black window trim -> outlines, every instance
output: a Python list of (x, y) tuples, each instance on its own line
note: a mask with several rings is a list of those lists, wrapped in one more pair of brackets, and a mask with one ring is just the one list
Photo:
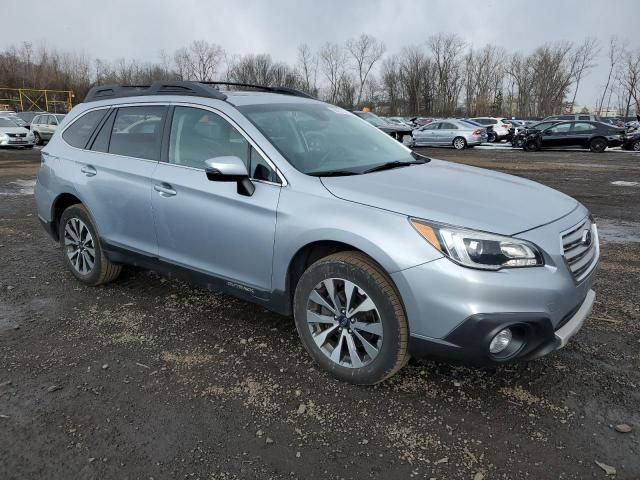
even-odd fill
[(200, 104), (177, 102), (172, 102), (169, 106), (170, 108), (165, 126), (166, 135), (163, 136), (161, 160), (163, 162), (179, 168), (185, 168), (200, 171), (203, 169), (182, 165), (171, 164), (168, 159), (169, 144), (171, 129), (175, 107), (179, 107), (196, 108), (214, 113), (233, 126), (243, 137), (246, 140), (250, 147), (260, 154), (281, 181), (279, 182), (273, 182), (265, 180), (251, 178), (252, 181), (280, 187), (284, 187), (289, 184), (286, 178), (275, 164), (245, 130), (226, 113), (214, 107)]
[[(91, 112), (104, 109), (107, 110), (111, 109), (111, 106), (103, 106), (100, 107), (89, 109), (76, 116), (70, 123), (66, 125), (60, 133), (60, 135), (66, 145), (72, 148), (83, 150), (87, 150), (88, 142), (91, 142), (95, 133), (96, 133), (96, 128), (89, 137), (89, 141), (81, 148), (72, 145), (64, 139), (65, 132), (81, 118)], [(107, 114), (99, 123), (98, 127), (101, 127), (103, 120), (109, 115)]]

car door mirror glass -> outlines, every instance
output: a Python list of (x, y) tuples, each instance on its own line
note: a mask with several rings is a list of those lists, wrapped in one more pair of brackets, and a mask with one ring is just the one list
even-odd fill
[(255, 186), (250, 180), (246, 165), (243, 160), (236, 156), (222, 156), (209, 159), (205, 161), (205, 172), (209, 181), (226, 182), (236, 182), (238, 187), (238, 193), (247, 196), (252, 196), (255, 190)]

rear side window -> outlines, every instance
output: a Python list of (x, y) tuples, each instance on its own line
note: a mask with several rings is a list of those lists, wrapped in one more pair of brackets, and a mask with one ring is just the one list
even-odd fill
[(104, 153), (108, 152), (109, 144), (110, 139), (113, 126), (113, 122), (115, 117), (115, 109), (109, 115), (93, 141), (93, 142), (90, 148), (93, 151), (104, 152)]
[(67, 143), (77, 148), (85, 148), (86, 145), (93, 132), (100, 122), (108, 110), (106, 109), (99, 110), (94, 110), (83, 115), (71, 124), (64, 132), (62, 136)]
[(112, 130), (108, 149), (109, 153), (145, 159), (158, 160), (160, 156), (163, 124), (167, 109), (163, 106), (136, 106), (119, 108), (116, 115)]
[(457, 127), (453, 124), (446, 122), (442, 122), (440, 125), (440, 129), (445, 130), (450, 130), (457, 129)]
[(595, 126), (589, 123), (581, 122), (577, 122), (572, 126), (572, 131), (578, 133), (582, 133), (580, 132), (587, 133), (597, 129)]

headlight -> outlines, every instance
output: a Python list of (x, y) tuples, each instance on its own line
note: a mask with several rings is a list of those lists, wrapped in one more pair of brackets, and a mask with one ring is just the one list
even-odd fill
[(416, 219), (410, 219), (411, 224), (421, 236), (450, 259), (464, 266), (481, 269), (496, 270), (503, 268), (530, 267), (544, 265), (543, 257), (536, 246), (526, 241), (518, 239), (442, 225), (435, 224)]
[(3, 133), (0, 133), (0, 141), (3, 141), (8, 139), (8, 135)]

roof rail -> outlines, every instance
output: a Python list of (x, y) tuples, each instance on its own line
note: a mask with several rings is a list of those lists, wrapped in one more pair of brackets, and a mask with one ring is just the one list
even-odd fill
[(84, 102), (88, 102), (101, 100), (136, 96), (163, 95), (177, 95), (198, 96), (226, 100), (227, 96), (215, 88), (200, 82), (184, 81), (163, 81), (161, 82), (155, 82), (150, 85), (114, 85), (96, 86), (91, 88), (85, 97)]
[(244, 83), (219, 81), (202, 81), (201, 84), (216, 86), (221, 85), (234, 87), (251, 88), (268, 92), (289, 95), (305, 98), (314, 99), (315, 97), (296, 89), (282, 86), (267, 86)]
[(99, 101), (99, 100), (138, 96), (161, 95), (179, 95), (198, 96), (226, 100), (227, 96), (216, 87), (223, 85), (233, 87), (250, 88), (275, 93), (313, 99), (314, 97), (303, 92), (292, 88), (279, 86), (266, 86), (242, 83), (210, 81), (162, 81), (147, 85), (108, 85), (91, 87), (83, 102)]

